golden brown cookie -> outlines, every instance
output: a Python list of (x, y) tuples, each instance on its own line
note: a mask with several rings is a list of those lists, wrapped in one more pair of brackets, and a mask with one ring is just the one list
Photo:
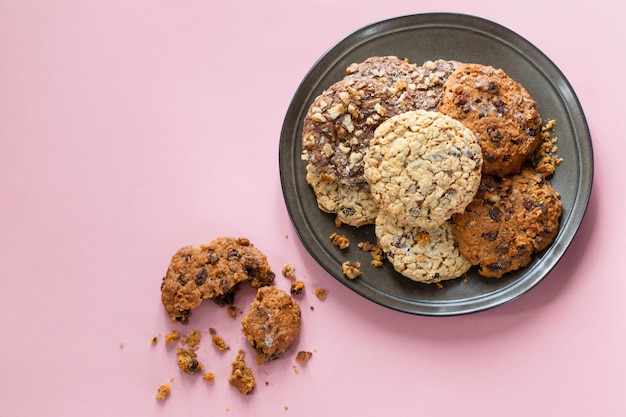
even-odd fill
[(542, 120), (536, 108), (536, 102), (523, 86), (508, 76), (503, 70), (479, 64), (467, 64), (463, 63), (458, 65), (455, 71), (449, 76), (444, 85), (444, 93), (439, 106), (439, 111), (460, 121), (472, 130), (480, 142), (484, 160), (483, 173), (500, 176), (519, 172), (523, 163), (535, 150), (541, 141)]
[(273, 286), (258, 288), (256, 298), (252, 303), (248, 312), (242, 319), (242, 331), (246, 336), (249, 342), (256, 352), (256, 363), (261, 364), (279, 358), (286, 352), (299, 336), (301, 327), (301, 309), (289, 294)]
[(562, 205), (558, 194), (544, 177), (530, 168), (524, 168), (520, 174), (500, 179), (492, 176), (484, 176), (475, 198), (463, 214), (454, 215), (454, 232), (462, 255), (474, 265), (479, 265), (479, 274), (488, 277), (499, 277), (508, 272), (516, 270), (529, 264), (533, 253), (543, 250), (552, 243), (558, 231)]
[(275, 276), (270, 267), (264, 254), (245, 238), (219, 237), (209, 244), (198, 247), (188, 246), (179, 249), (173, 256), (161, 286), (161, 295), (163, 306), (172, 320), (186, 324), (193, 309), (200, 305), (203, 300), (212, 299), (218, 303), (231, 302), (238, 284), (244, 281), (248, 281), (256, 288), (271, 284)]

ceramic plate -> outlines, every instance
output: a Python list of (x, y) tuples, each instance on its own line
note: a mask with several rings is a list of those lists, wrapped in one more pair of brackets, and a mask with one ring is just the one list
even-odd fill
[[(515, 299), (529, 290), (546, 277), (568, 248), (582, 220), (589, 200), (593, 175), (593, 154), (590, 134), (581, 106), (570, 84), (551, 60), (526, 40), (510, 30), (496, 23), (468, 15), (442, 13), (410, 15), (374, 23), (347, 36), (322, 56), (305, 77), (296, 92), (286, 114), (281, 134), (279, 156), (281, 181), (286, 205), (297, 234), (308, 251), (332, 276), (363, 297), (390, 308), (414, 314), (443, 316), (470, 313), (497, 306)], [(482, 278), (472, 268), (466, 278), (443, 282), (443, 288), (414, 282), (398, 274), (387, 261), (382, 269), (370, 266), (371, 257), (356, 246), (359, 241), (376, 242), (373, 226), (353, 227), (344, 225), (339, 229), (352, 243), (347, 251), (341, 251), (330, 242), (329, 236), (338, 230), (334, 224), (334, 216), (318, 210), (314, 193), (305, 181), (305, 162), (301, 160), (301, 134), (303, 119), (310, 104), (324, 89), (342, 78), (348, 65), (376, 55), (394, 55), (418, 64), (428, 60), (443, 59), (485, 64), (503, 69), (509, 76), (523, 84), (537, 102), (539, 111), (544, 120), (556, 119), (554, 136), (558, 137), (558, 155), (563, 159), (551, 181), (554, 188), (562, 195), (563, 211), (559, 232), (553, 244), (544, 252), (537, 254), (530, 266), (497, 279)], [(342, 273), (341, 264), (347, 260), (361, 262), (362, 276), (349, 281)]]

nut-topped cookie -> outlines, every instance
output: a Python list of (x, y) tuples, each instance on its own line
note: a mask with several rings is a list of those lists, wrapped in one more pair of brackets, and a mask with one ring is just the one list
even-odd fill
[(477, 140), (471, 131), (459, 122), (440, 113), (421, 110), (416, 110), (397, 115), (385, 121), (377, 129), (365, 159), (365, 177), (370, 186), (372, 195), (382, 211), (407, 225), (424, 228), (435, 228), (450, 218), (452, 214), (462, 212), (474, 197), (480, 183), (482, 162), (481, 150)]
[(406, 225), (381, 212), (376, 220), (375, 232), (380, 246), (397, 272), (412, 280), (423, 283), (433, 283), (458, 278), (464, 274), (470, 269), (471, 265), (459, 252), (453, 233), (452, 224), (448, 221), (435, 228), (425, 229)]
[(171, 319), (186, 324), (193, 309), (200, 305), (204, 299), (212, 299), (218, 303), (226, 301), (232, 296), (238, 284), (244, 281), (250, 281), (251, 285), (256, 288), (271, 284), (275, 276), (270, 267), (264, 254), (245, 238), (220, 237), (208, 244), (197, 247), (187, 246), (178, 250), (173, 256), (161, 285), (161, 295), (163, 306)]
[(460, 121), (472, 130), (480, 142), (484, 160), (483, 173), (500, 176), (520, 172), (523, 163), (535, 150), (541, 141), (541, 132), (542, 120), (536, 108), (536, 102), (522, 85), (511, 78), (502, 70), (487, 65), (460, 63), (444, 84), (444, 93), (439, 106), (439, 111)]
[(558, 231), (562, 205), (558, 194), (544, 177), (530, 168), (524, 168), (520, 174), (502, 178), (484, 175), (474, 201), (466, 208), (465, 213), (453, 215), (454, 225), (454, 232), (458, 242), (460, 252), (471, 264), (479, 266), (479, 274), (488, 277), (500, 277), (506, 273), (528, 265), (531, 261), (533, 253), (542, 251), (552, 243)]

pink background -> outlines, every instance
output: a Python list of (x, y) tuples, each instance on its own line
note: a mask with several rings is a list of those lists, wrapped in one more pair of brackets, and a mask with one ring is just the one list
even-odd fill
[[(419, 3), (415, 1), (291, 1), (105, 0), (0, 0), (0, 416), (28, 416), (409, 415), (439, 416), (478, 415), (519, 416), (626, 416), (626, 281), (622, 267), (624, 237), (624, 128), (625, 14), (616, 1), (602, 0), (575, 5), (568, 1), (526, 1), (513, 6), (501, 1)], [(478, 314), (446, 318), (422, 317), (396, 312), (363, 299), (329, 276), (307, 253), (293, 230), (283, 201), (278, 168), (279, 133), (286, 109), (302, 77), (324, 52), (349, 33), (372, 22), (401, 15), (437, 11), (472, 13), (509, 27), (537, 46), (559, 66), (576, 90), (587, 117), (593, 139), (596, 169), (592, 198), (581, 229), (563, 259), (539, 286), (512, 303)], [(231, 362), (240, 347), (254, 357), (235, 321), (211, 302), (196, 311), (188, 328), (170, 323), (161, 306), (159, 286), (172, 254), (182, 245), (206, 243), (222, 235), (245, 236), (266, 253), (275, 271), (290, 262), (307, 285), (303, 306), (303, 333), (290, 355), (265, 366), (253, 366), (259, 384), (254, 394), (245, 398), (226, 382)], [(208, 327), (214, 327), (233, 348), (220, 354), (205, 340), (197, 354), (217, 379), (212, 385), (177, 370), (173, 346), (166, 346), (161, 337), (172, 329), (188, 330), (197, 326), (208, 340)], [(294, 370), (294, 353), (301, 349), (315, 351), (312, 360)], [(172, 394), (165, 403), (155, 400), (156, 388), (172, 379)], [(254, 293), (244, 289), (236, 303), (244, 309)], [(314, 287), (328, 288), (328, 298), (322, 302), (312, 295)], [(289, 282), (278, 274), (275, 285), (287, 290)], [(153, 335), (160, 338), (156, 347), (149, 344)]]

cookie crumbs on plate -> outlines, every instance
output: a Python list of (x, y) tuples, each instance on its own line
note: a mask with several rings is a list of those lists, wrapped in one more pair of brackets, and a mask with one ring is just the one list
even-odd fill
[(256, 380), (252, 372), (252, 368), (246, 367), (245, 360), (245, 352), (240, 349), (236, 359), (232, 363), (232, 369), (231, 374), (228, 380), (230, 384), (237, 388), (241, 393), (247, 395), (252, 393), (256, 385)]
[(345, 276), (349, 279), (351, 280), (355, 279), (362, 274), (360, 269), (361, 265), (359, 261), (355, 262), (346, 261), (342, 263), (342, 271)]
[(296, 280), (291, 283), (290, 288), (290, 293), (292, 296), (296, 296), (300, 295), (304, 292), (305, 286), (305, 285), (302, 281)]
[(171, 386), (168, 384), (164, 384), (159, 387), (157, 391), (156, 398), (159, 400), (164, 400), (168, 398), (171, 392)]
[(316, 297), (320, 300), (325, 300), (327, 296), (327, 290), (322, 288), (317, 288), (315, 291), (315, 293)]
[(296, 356), (296, 361), (301, 363), (305, 363), (306, 362), (311, 358), (313, 352), (307, 351), (302, 350), (298, 352)]
[(225, 342), (221, 336), (219, 336), (214, 328), (209, 328), (209, 333), (211, 334), (211, 338), (214, 346), (220, 351), (223, 351), (230, 350), (230, 346), (227, 344)]
[(329, 237), (333, 244), (343, 250), (349, 247), (349, 241), (347, 237), (343, 235), (335, 233), (332, 233)]
[(559, 138), (555, 137), (551, 137), (551, 130), (555, 127), (556, 123), (554, 119), (550, 119), (541, 129), (541, 135), (542, 141), (532, 156), (531, 161), (534, 166), (536, 171), (547, 177), (553, 176), (557, 166), (564, 160), (556, 154), (558, 148), (556, 144)]
[(380, 267), (383, 265), (383, 261), (384, 257), (382, 249), (377, 245), (367, 241), (363, 241), (358, 243), (358, 247), (364, 251), (370, 253), (372, 258), (371, 265), (375, 267)]
[(172, 343), (177, 342), (180, 338), (180, 333), (177, 331), (173, 330), (168, 334), (164, 336), (165, 342), (168, 343)]
[(340, 218), (339, 217), (335, 217), (335, 218), (334, 222), (336, 227), (339, 228), (342, 226), (342, 222)]

